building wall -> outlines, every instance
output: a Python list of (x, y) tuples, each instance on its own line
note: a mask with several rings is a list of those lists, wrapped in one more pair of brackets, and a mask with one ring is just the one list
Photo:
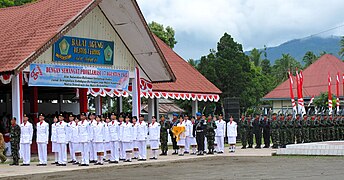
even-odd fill
[(51, 47), (39, 57), (34, 61), (35, 63), (50, 64), (78, 65), (93, 67), (95, 66), (99, 67), (115, 69), (119, 69), (133, 71), (136, 65), (136, 61), (118, 35), (106, 18), (98, 7), (93, 10), (70, 31), (65, 35), (67, 36), (96, 39), (99, 40), (114, 41), (114, 65), (110, 66), (108, 65), (104, 65), (96, 64), (98, 65), (88, 64), (67, 63), (57, 62), (53, 62), (53, 48)]
[(291, 101), (289, 100), (274, 100), (273, 103), (273, 112), (276, 113), (285, 113), (287, 112), (292, 113), (292, 108)]

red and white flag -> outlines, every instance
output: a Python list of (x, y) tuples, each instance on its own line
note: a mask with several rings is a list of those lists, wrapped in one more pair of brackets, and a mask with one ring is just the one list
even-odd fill
[(310, 100), (310, 101), (308, 105), (308, 107), (313, 103), (314, 99), (314, 94), (311, 99)]
[(290, 86), (290, 94), (293, 111), (293, 114), (296, 115), (297, 113), (297, 109), (295, 101), (295, 98), (293, 92), (293, 81), (292, 76), (290, 72), (291, 71), (288, 71)]
[(340, 76), (338, 71), (336, 78), (336, 113), (339, 114), (340, 101), (339, 96), (339, 90), (340, 78), (339, 80)]
[(302, 91), (303, 81), (304, 76), (303, 78), (303, 75), (301, 70), (299, 75), (298, 70), (296, 70), (297, 87), (298, 101), (298, 111), (302, 116), (306, 113), (304, 105), (303, 95)]
[(329, 115), (333, 114), (332, 113), (332, 99), (331, 84), (331, 77), (329, 72), (328, 75), (328, 101)]

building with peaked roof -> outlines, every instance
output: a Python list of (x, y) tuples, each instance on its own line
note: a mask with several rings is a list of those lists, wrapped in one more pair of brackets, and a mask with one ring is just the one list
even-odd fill
[[(303, 90), (303, 94), (306, 105), (312, 96), (317, 96), (328, 91), (328, 73), (332, 74), (331, 75), (332, 81), (331, 85), (332, 89), (332, 94), (335, 94), (336, 78), (337, 72), (341, 73), (340, 74), (340, 87), (339, 89), (340, 97), (343, 97), (343, 81), (342, 76), (344, 72), (344, 62), (332, 55), (327, 54), (322, 56), (316, 61), (304, 70), (303, 71), (304, 81)], [(283, 112), (287, 111), (292, 112), (291, 110), (290, 89), (289, 80), (286, 80), (278, 86), (273, 90), (263, 97), (263, 100), (271, 100), (273, 103), (273, 111), (276, 112), (280, 111)], [(297, 95), (296, 84), (295, 82), (293, 85), (293, 92), (296, 98)], [(295, 77), (293, 77), (293, 81), (296, 82)]]

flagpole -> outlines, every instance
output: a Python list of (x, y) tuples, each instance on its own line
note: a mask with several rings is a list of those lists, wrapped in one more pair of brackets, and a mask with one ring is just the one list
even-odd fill
[(331, 77), (329, 72), (328, 75), (328, 101), (329, 115), (333, 114), (332, 113), (332, 100), (331, 85)]

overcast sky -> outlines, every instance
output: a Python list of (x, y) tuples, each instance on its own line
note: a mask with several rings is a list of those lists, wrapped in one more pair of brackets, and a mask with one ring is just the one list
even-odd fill
[[(148, 22), (155, 21), (162, 24), (172, 26), (176, 32), (176, 38), (178, 42), (174, 49), (178, 53), (186, 60), (190, 58), (198, 59), (203, 55), (207, 55), (210, 49), (216, 49), (216, 44), (221, 36), (226, 32), (232, 35), (237, 42), (243, 44), (245, 50), (249, 50), (255, 47), (261, 48), (265, 45), (270, 46), (275, 46), (292, 39), (304, 37), (344, 24), (344, 0), (137, 0), (145, 17)], [(323, 34), (331, 34), (340, 35), (344, 34), (344, 27)]]

